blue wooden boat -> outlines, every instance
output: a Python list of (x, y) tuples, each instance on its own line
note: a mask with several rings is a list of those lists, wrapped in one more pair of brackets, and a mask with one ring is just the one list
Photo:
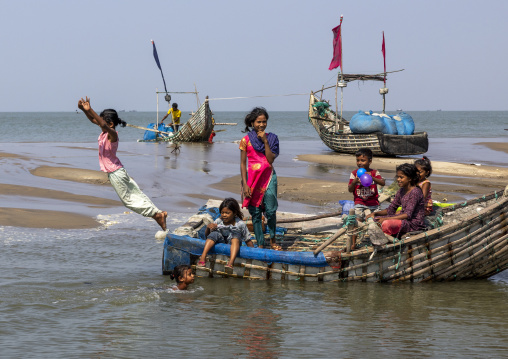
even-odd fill
[[(230, 245), (217, 244), (207, 257), (205, 268), (196, 266), (205, 244), (203, 236), (206, 225), (218, 217), (218, 201), (210, 201), (185, 224), (166, 236), (163, 247), (162, 274), (169, 274), (177, 264), (191, 264), (199, 277), (231, 277), (254, 280), (345, 281), (400, 282), (450, 281), (454, 280), (487, 278), (508, 268), (508, 188), (452, 206), (440, 209), (432, 221), (433, 227), (423, 232), (406, 234), (399, 238), (387, 238), (386, 243), (374, 245), (368, 241), (367, 234), (361, 227), (355, 228), (339, 238), (322, 253), (315, 249), (343, 225), (338, 217), (311, 222), (321, 222), (304, 228), (307, 221), (288, 223), (285, 233), (277, 242), (286, 250), (280, 251), (242, 246), (235, 262), (233, 274), (227, 274), (225, 268), (230, 252)], [(361, 242), (354, 251), (347, 252), (347, 240), (354, 230)], [(278, 214), (278, 223), (284, 221), (284, 216)], [(289, 214), (295, 218), (303, 215)], [(302, 243), (309, 243), (306, 249)]]

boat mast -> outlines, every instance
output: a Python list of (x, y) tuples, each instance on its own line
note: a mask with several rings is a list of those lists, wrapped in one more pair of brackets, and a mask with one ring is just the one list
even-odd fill
[(383, 32), (382, 51), (384, 63), (384, 74), (383, 72), (384, 80), (384, 87), (379, 90), (381, 95), (382, 95), (383, 99), (382, 113), (385, 114), (385, 96), (388, 92), (388, 88), (386, 88), (386, 73), (387, 75), (386, 68), (385, 49), (385, 45), (384, 30)]
[[(339, 41), (340, 63), (339, 70), (336, 83), (335, 90), (336, 113), (335, 120), (335, 132), (342, 132), (344, 128), (344, 124), (342, 120), (343, 118), (342, 113), (343, 115), (343, 87), (347, 87), (347, 83), (343, 80), (343, 71), (342, 48), (342, 44), (341, 31), (339, 31)], [(338, 87), (342, 88), (341, 89), (341, 101), (340, 118), (340, 122), (339, 122), (337, 97), (338, 99)], [(340, 22), (340, 27), (343, 20), (343, 15), (341, 15)], [(340, 82), (339, 80), (340, 77)]]

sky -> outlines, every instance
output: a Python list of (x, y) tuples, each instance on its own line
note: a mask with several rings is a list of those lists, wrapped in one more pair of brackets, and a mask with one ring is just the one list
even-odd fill
[[(255, 106), (264, 106), (269, 111), (307, 111), (309, 92), (334, 83), (338, 72), (328, 70), (332, 55), (332, 28), (338, 24), (342, 13), (343, 72), (375, 74), (383, 71), (382, 32), (385, 33), (387, 71), (405, 70), (388, 75), (386, 105), (388, 111), (399, 109), (418, 111), (432, 110), (495, 111), (508, 110), (507, 100), (508, 20), (508, 1), (430, 0), (341, 1), (265, 0), (248, 1), (228, 0), (143, 0), (91, 0), (83, 1), (61, 0), (0, 0), (0, 112), (47, 111), (75, 111), (79, 97), (89, 96), (95, 109), (111, 108), (142, 111), (155, 111), (157, 107), (156, 89), (164, 90), (161, 74), (153, 59), (151, 39), (155, 40), (168, 91), (192, 91), (197, 87), (201, 102), (207, 96), (214, 98), (301, 94), (305, 95), (210, 101), (213, 111), (248, 111)], [(344, 111), (381, 110), (380, 82), (351, 82), (344, 91)], [(174, 94), (173, 98), (184, 111), (196, 109), (196, 100), (192, 95)], [(168, 105), (160, 96), (159, 107), (166, 110)], [(334, 91), (324, 94), (334, 104)]]

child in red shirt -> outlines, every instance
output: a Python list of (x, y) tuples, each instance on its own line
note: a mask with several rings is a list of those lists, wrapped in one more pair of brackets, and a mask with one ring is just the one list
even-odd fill
[[(381, 176), (377, 170), (369, 168), (372, 162), (372, 151), (367, 148), (361, 148), (356, 153), (356, 162), (358, 169), (353, 171), (350, 176), (348, 187), (349, 192), (354, 194), (355, 212), (357, 219), (364, 220), (365, 217), (364, 212), (368, 208), (373, 212), (379, 209), (380, 204), (378, 199), (379, 195), (378, 194), (377, 185), (385, 186), (385, 179)], [(372, 183), (367, 187), (363, 186), (357, 173), (360, 168), (364, 169), (366, 173), (372, 177)]]

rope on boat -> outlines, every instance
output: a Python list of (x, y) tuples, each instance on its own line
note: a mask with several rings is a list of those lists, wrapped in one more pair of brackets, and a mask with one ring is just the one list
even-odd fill
[(277, 97), (296, 96), (307, 96), (310, 94), (308, 93), (304, 93), (300, 94), (288, 94), (268, 95), (264, 95), (250, 96), (238, 97), (218, 98), (211, 98), (207, 99), (210, 101), (215, 100), (222, 100), (241, 99), (257, 98), (272, 97)]

